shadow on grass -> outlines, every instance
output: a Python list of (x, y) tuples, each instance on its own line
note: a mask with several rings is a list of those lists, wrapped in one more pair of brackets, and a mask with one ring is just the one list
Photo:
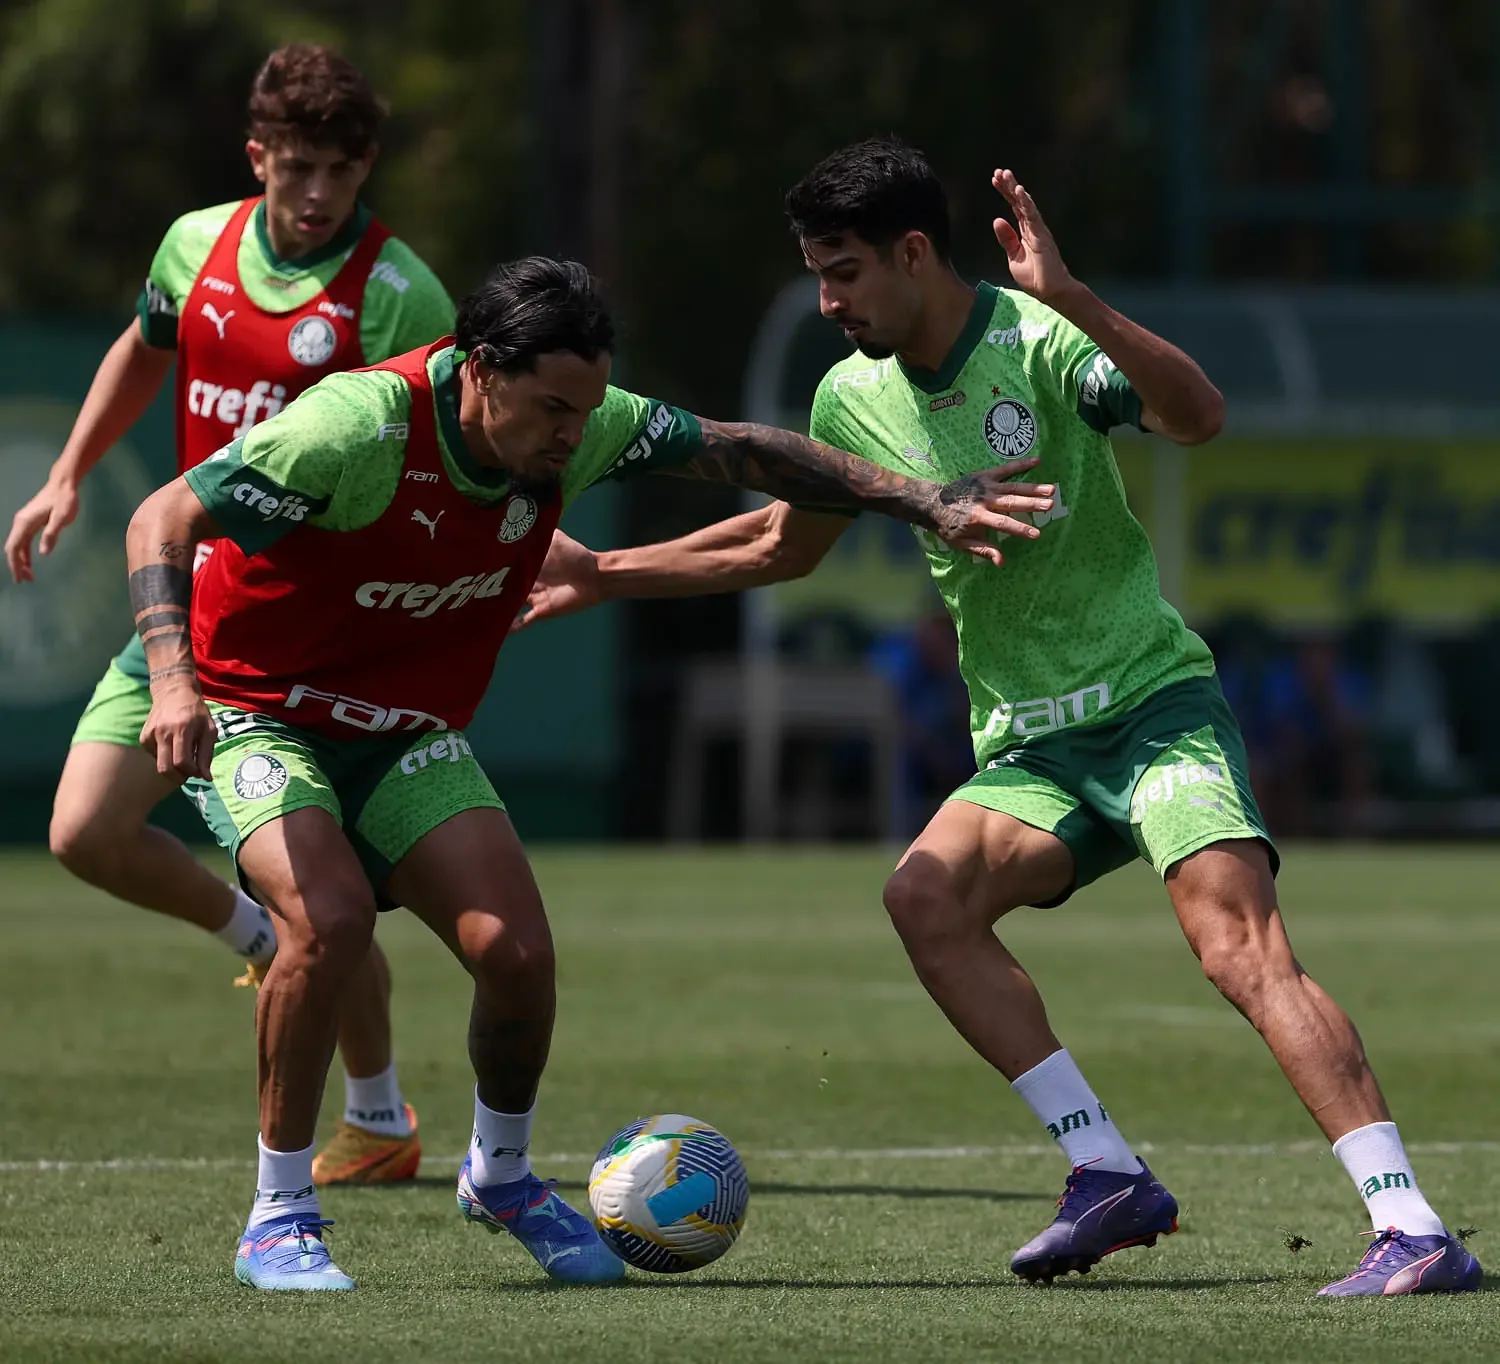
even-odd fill
[(1255, 1275), (1221, 1276), (1112, 1279), (1108, 1278), (1074, 1277), (1058, 1281), (1049, 1287), (1051, 1292), (1116, 1292), (1149, 1291), (1183, 1292), (1239, 1286), (1254, 1286), (1286, 1283), (1289, 1276)]
[[(630, 1278), (595, 1290), (613, 1292), (636, 1290), (667, 1291), (760, 1289), (822, 1291), (875, 1290), (899, 1289), (935, 1291), (1022, 1288), (1028, 1287), (1010, 1274), (1004, 1276), (937, 1278), (803, 1279), (779, 1277), (695, 1277), (662, 1275)], [(1191, 1292), (1246, 1285), (1277, 1284), (1285, 1281), (1277, 1276), (1205, 1276), (1141, 1279), (1060, 1281), (1050, 1291), (1134, 1291)], [(501, 1292), (542, 1293), (577, 1290), (569, 1286), (544, 1281), (494, 1286)], [(1042, 1294), (1049, 1290), (1037, 1287), (1031, 1291)]]
[[(1056, 1200), (1053, 1194), (985, 1189), (918, 1186), (896, 1186), (857, 1184), (792, 1184), (780, 1182), (751, 1182), (752, 1194), (756, 1196), (887, 1197), (917, 1200), (948, 1199), (993, 1202), (1028, 1201), (1052, 1204)], [(452, 1189), (456, 1183), (455, 1177), (420, 1175), (413, 1180), (390, 1184), (345, 1187), (378, 1190), (418, 1187)], [(588, 1185), (582, 1180), (557, 1180), (554, 1187), (563, 1192), (585, 1192)]]

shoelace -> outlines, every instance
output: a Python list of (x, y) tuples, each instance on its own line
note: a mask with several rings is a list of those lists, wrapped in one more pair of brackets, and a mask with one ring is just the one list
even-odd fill
[(1405, 1248), (1409, 1253), (1416, 1255), (1417, 1248), (1406, 1243), (1405, 1233), (1395, 1228), (1387, 1228), (1377, 1232), (1373, 1230), (1359, 1233), (1359, 1237), (1374, 1237), (1361, 1260), (1357, 1273), (1373, 1268), (1382, 1261), (1393, 1246)]
[[(305, 1247), (305, 1240), (310, 1237), (316, 1242), (319, 1249), (327, 1253), (327, 1248), (317, 1233), (334, 1225), (333, 1220), (319, 1219), (300, 1219), (292, 1223), (285, 1234), (287, 1239), (275, 1248), (276, 1267), (295, 1257), (314, 1252)], [(296, 1245), (289, 1244), (294, 1236)]]
[(1087, 1164), (1073, 1167), (1066, 1179), (1064, 1191), (1055, 1204), (1060, 1210), (1064, 1208), (1069, 1199), (1080, 1192), (1088, 1181), (1096, 1177), (1098, 1173), (1090, 1168), (1094, 1161)]

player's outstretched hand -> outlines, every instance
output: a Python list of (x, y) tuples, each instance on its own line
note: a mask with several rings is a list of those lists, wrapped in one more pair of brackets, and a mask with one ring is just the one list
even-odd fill
[(189, 683), (164, 689), (159, 694), (153, 689), (151, 710), (140, 736), (140, 744), (155, 757), (158, 772), (165, 776), (210, 778), (216, 728), (197, 685)]
[(529, 595), (525, 609), (510, 626), (512, 633), (527, 628), (541, 620), (580, 611), (598, 604), (603, 599), (599, 586), (597, 562), (594, 552), (559, 530), (555, 530), (541, 571)]
[(51, 553), (62, 530), (75, 519), (78, 509), (78, 493), (75, 485), (67, 481), (54, 482), (50, 478), (40, 491), (16, 512), (4, 546), (6, 559), (14, 581), (18, 583), (34, 580), (32, 542), (40, 532), (40, 551), (44, 556)]
[(1009, 481), (1036, 466), (1040, 458), (1031, 455), (955, 480), (942, 488), (937, 533), (947, 543), (997, 566), (1003, 563), (1003, 556), (992, 540), (992, 533), (1033, 540), (1042, 533), (1036, 526), (1017, 517), (1036, 512), (1051, 511), (1056, 485), (1022, 483)]
[(992, 175), (992, 185), (1005, 199), (1016, 217), (1015, 226), (1002, 216), (993, 220), (993, 230), (999, 244), (1006, 252), (1011, 275), (1019, 288), (1046, 303), (1073, 281), (1054, 239), (1032, 198), (1010, 169), (996, 169)]

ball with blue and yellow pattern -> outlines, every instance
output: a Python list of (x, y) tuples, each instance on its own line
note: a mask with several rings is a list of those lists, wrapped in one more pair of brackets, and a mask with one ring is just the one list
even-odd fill
[(677, 1273), (701, 1267), (719, 1258), (733, 1245), (743, 1227), (749, 1196), (748, 1176), (734, 1146), (712, 1126), (684, 1115), (671, 1114), (640, 1118), (619, 1130), (601, 1150), (591, 1170), (588, 1191), (595, 1224), (606, 1243), (629, 1264), (650, 1272)]

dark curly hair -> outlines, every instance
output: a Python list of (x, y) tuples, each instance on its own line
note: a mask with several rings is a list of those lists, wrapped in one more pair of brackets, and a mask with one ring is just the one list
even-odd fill
[(354, 160), (364, 157), (374, 146), (387, 109), (360, 70), (325, 45), (291, 44), (272, 51), (253, 78), (249, 103), (249, 133), (252, 138), (270, 147), (300, 138), (318, 147), (336, 147)]

